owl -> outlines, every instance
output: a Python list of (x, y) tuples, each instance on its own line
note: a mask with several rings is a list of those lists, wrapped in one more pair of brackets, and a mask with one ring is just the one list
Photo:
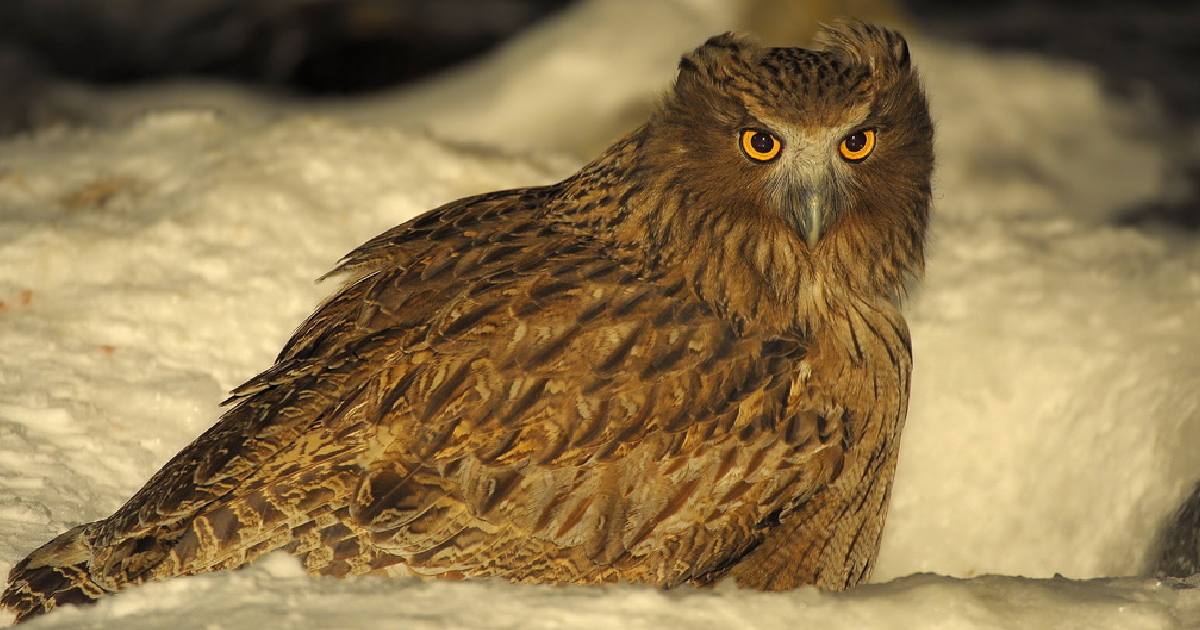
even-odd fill
[(911, 341), (900, 308), (907, 284), (922, 272), (933, 162), (931, 118), (904, 38), (890, 30), (853, 21), (824, 27), (812, 48), (766, 47), (732, 33), (716, 36), (682, 58), (674, 84), (650, 119), (569, 178), (552, 185), (489, 193), (449, 203), (379, 235), (347, 255), (334, 270), (346, 283), (297, 329), (271, 367), (232, 392), (221, 419), (173, 458), (113, 515), (60, 534), (14, 567), (0, 603), (22, 619), (149, 581), (243, 566), (271, 550), (291, 552), (311, 574), (503, 579), (521, 583), (640, 583), (665, 588), (727, 580), (754, 589), (849, 588), (868, 577), (878, 550), (910, 387)]

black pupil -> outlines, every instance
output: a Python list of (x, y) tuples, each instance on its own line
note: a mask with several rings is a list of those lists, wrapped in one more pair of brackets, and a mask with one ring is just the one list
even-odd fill
[(862, 150), (866, 145), (867, 141), (866, 134), (860, 131), (846, 137), (845, 141), (845, 145), (848, 150), (852, 152), (857, 152)]
[(759, 153), (768, 153), (774, 148), (775, 142), (771, 135), (764, 132), (757, 132), (752, 137), (750, 141), (751, 146)]

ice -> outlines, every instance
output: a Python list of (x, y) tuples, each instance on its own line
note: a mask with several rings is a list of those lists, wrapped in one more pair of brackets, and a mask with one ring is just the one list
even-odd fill
[[(312, 579), (277, 556), (248, 570), (147, 585), (85, 609), (56, 612), (31, 627), (213, 628), (276, 627), (572, 627), (1159, 628), (1200, 626), (1200, 590), (1143, 578), (1100, 579), (1144, 574), (1159, 530), (1200, 476), (1200, 237), (1161, 230), (1118, 226), (1113, 219), (1135, 207), (1175, 196), (1177, 143), (1150, 98), (1118, 99), (1104, 93), (1095, 69), (1022, 55), (1001, 55), (913, 37), (913, 57), (924, 72), (938, 127), (935, 220), (926, 279), (908, 304), (916, 361), (913, 394), (884, 542), (872, 585), (847, 593), (746, 593), (724, 588), (668, 593), (632, 588), (539, 588), (504, 584)], [(276, 105), (229, 87), (218, 107), (188, 104), (187, 91), (118, 95), (91, 94), (106, 126), (51, 129), (0, 143), (0, 573), (57, 532), (113, 511), (170, 456), (214, 421), (224, 392), (267, 366), (294, 326), (333, 288), (312, 282), (354, 245), (426, 209), (471, 193), (550, 182), (574, 171), (587, 147), (629, 120), (608, 110), (647, 108), (669, 79), (677, 54), (724, 27), (718, 3), (642, 3), (645, 13), (593, 1), (560, 17), (471, 70), (367, 105)], [(683, 25), (646, 44), (645, 54), (598, 55), (604, 35), (580, 36), (605, 24), (624, 28), (635, 14), (669, 24), (674, 10)], [(486, 77), (518, 76), (524, 86), (561, 86), (572, 95), (556, 105), (516, 91), (497, 92)], [(593, 131), (580, 104), (591, 92), (607, 97)], [(583, 126), (592, 137), (568, 137)]]

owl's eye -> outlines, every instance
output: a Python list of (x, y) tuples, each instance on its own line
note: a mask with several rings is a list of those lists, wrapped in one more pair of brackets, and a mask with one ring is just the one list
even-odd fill
[(746, 156), (755, 161), (762, 162), (768, 162), (778, 157), (782, 148), (782, 144), (776, 136), (760, 129), (744, 129), (741, 133), (741, 147)]
[(840, 155), (846, 160), (850, 162), (857, 162), (861, 161), (870, 155), (875, 146), (876, 140), (876, 132), (872, 129), (863, 129), (850, 134), (843, 138), (839, 146)]

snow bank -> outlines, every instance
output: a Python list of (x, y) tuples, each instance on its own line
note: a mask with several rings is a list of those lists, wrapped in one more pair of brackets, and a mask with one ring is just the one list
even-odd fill
[(940, 628), (1138, 630), (1184, 627), (1200, 610), (1193, 591), (1176, 589), (1169, 583), (1130, 579), (1078, 581), (989, 577), (963, 581), (923, 574), (840, 594), (830, 594), (807, 588), (778, 595), (724, 588), (710, 590), (682, 589), (669, 592), (633, 587), (517, 587), (497, 582), (424, 582), (381, 578), (348, 580), (306, 578), (294, 558), (275, 555), (249, 569), (230, 574), (199, 576), (152, 584), (82, 609), (66, 608), (31, 625), (29, 630), (86, 630), (119, 627), (125, 630), (159, 630), (168, 619), (172, 630), (249, 628), (375, 630), (381, 627), (426, 630), (473, 628), (485, 630), (576, 628), (609, 628), (627, 630), (758, 628), (764, 630), (811, 628), (834, 630)]
[(988, 56), (958, 47), (930, 46), (913, 52), (926, 76), (938, 127), (935, 219), (925, 280), (908, 309), (915, 355), (913, 392), (877, 580), (924, 570), (963, 576), (985, 573), (1085, 577), (1135, 574), (1145, 570), (1157, 531), (1200, 476), (1200, 280), (1200, 238), (1112, 226), (1113, 218), (1137, 205), (1171, 194), (1176, 135), (1157, 125), (1157, 114), (1149, 103), (1119, 103), (1104, 95), (1094, 70), (1018, 56)]
[[(1200, 239), (1111, 225), (1119, 212), (1172, 194), (1172, 138), (1149, 103), (1112, 102), (1093, 72), (1082, 67), (917, 41), (913, 54), (925, 74), (939, 127), (936, 217), (926, 280), (908, 310), (916, 354), (914, 390), (876, 581), (894, 580), (836, 596), (806, 590), (774, 595), (719, 590), (662, 594), (641, 589), (540, 589), (496, 584), (330, 581), (294, 576), (286, 563), (144, 587), (83, 611), (60, 612), (39, 622), (46, 627), (353, 627), (404, 619), (406, 627), (725, 626), (749, 622), (757, 627), (1185, 627), (1200, 624), (1200, 591), (1136, 579), (1069, 581), (986, 577), (966, 581), (930, 575), (895, 579), (924, 570), (962, 578), (991, 573), (1048, 578), (1058, 572), (1077, 579), (1142, 573), (1158, 529), (1200, 474)], [(107, 516), (180, 447), (210, 424), (225, 391), (265, 367), (293, 328), (331, 288), (312, 284), (346, 250), (416, 213), (468, 193), (554, 181), (577, 164), (529, 144), (531, 128), (552, 139), (581, 126), (581, 116), (544, 113), (516, 96), (488, 100), (493, 86), (479, 79), (478, 102), (491, 104), (449, 142), (446, 130), (377, 125), (359, 109), (319, 109), (319, 116), (296, 103), (280, 114), (249, 96), (225, 102), (223, 113), (203, 108), (164, 109), (102, 129), (55, 129), (0, 144), (0, 575), (29, 550), (76, 522)], [(588, 92), (635, 85), (620, 101), (652, 100), (647, 90), (663, 88), (677, 53), (697, 42), (674, 42), (670, 61), (656, 53), (615, 58), (609, 66), (581, 52), (596, 42), (568, 36), (584, 29), (568, 18), (551, 23), (541, 35), (559, 44), (562, 56), (531, 67), (528, 85), (551, 86), (561, 70), (588, 58)], [(461, 90), (461, 109), (469, 112), (471, 80), (452, 89)]]

